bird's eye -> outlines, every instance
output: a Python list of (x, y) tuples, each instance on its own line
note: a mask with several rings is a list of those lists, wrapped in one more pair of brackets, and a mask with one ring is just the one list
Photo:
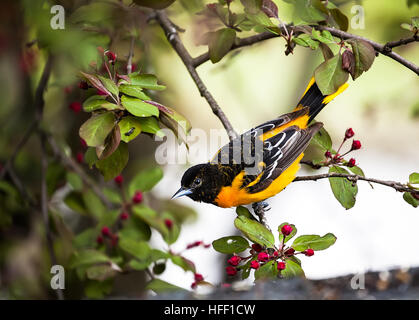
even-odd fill
[(196, 178), (194, 181), (194, 185), (200, 185), (201, 183), (201, 179), (200, 178)]

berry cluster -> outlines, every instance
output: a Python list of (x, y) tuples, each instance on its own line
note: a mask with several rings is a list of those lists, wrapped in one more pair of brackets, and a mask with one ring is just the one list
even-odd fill
[(282, 241), (279, 248), (269, 248), (263, 247), (259, 244), (256, 243), (252, 244), (250, 251), (250, 256), (244, 257), (238, 255), (234, 255), (227, 260), (229, 266), (226, 267), (226, 271), (227, 275), (232, 276), (236, 275), (240, 269), (243, 269), (248, 263), (251, 269), (257, 270), (263, 265), (270, 261), (276, 261), (276, 267), (278, 271), (286, 270), (286, 260), (289, 259), (298, 254), (303, 254), (309, 257), (314, 255), (314, 249), (306, 249), (305, 251), (297, 252), (291, 247), (286, 247), (284, 243), (285, 237), (289, 236), (293, 231), (293, 226), (286, 224), (282, 226), (280, 231), (283, 236)]
[(351, 147), (348, 151), (341, 155), (340, 153), (339, 153), (343, 145), (348, 139), (352, 138), (355, 134), (352, 128), (348, 128), (345, 133), (345, 135), (341, 144), (338, 149), (333, 155), (331, 151), (329, 151), (329, 150), (325, 152), (325, 156), (326, 160), (323, 162), (325, 166), (326, 165), (342, 163), (348, 167), (353, 167), (357, 164), (355, 158), (351, 158), (347, 161), (345, 161), (343, 157), (353, 151), (358, 150), (362, 147), (361, 142), (358, 140), (353, 140), (352, 143)]

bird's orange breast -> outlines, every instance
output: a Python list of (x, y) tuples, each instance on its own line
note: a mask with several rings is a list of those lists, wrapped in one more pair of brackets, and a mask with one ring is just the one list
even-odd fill
[[(295, 176), (300, 167), (299, 163), (304, 156), (303, 152), (289, 167), (264, 190), (256, 193), (250, 193), (246, 191), (246, 187), (241, 188), (245, 172), (243, 171), (238, 175), (234, 179), (231, 186), (222, 187), (215, 201), (217, 205), (224, 208), (233, 207), (250, 204), (256, 202), (262, 201), (275, 195), (280, 192), (295, 179)], [(259, 179), (256, 179), (254, 183)]]

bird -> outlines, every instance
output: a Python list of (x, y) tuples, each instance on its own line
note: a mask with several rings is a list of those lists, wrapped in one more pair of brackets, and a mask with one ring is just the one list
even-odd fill
[(197, 202), (202, 202), (212, 204), (224, 208), (236, 207), (261, 202), (276, 195), (294, 180), (297, 172), (300, 168), (300, 162), (304, 156), (304, 152), (313, 137), (324, 125), (320, 122), (310, 123), (324, 107), (348, 87), (347, 83), (343, 84), (333, 93), (329, 95), (323, 95), (318, 86), (314, 77), (312, 77), (299, 102), (292, 112), (284, 114), (275, 119), (263, 123), (249, 130), (222, 147), (211, 160), (206, 163), (195, 165), (186, 170), (182, 177), (180, 189), (173, 195), (172, 199), (186, 196)]

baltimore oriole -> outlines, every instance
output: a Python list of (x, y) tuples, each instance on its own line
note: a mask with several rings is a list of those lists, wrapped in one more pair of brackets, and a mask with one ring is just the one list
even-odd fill
[(210, 162), (193, 166), (184, 173), (181, 182), (181, 187), (171, 199), (186, 195), (196, 201), (210, 203), (224, 208), (260, 202), (277, 194), (295, 179), (296, 172), (300, 169), (300, 162), (311, 139), (324, 126), (320, 122), (307, 126), (326, 105), (347, 88), (347, 82), (334, 93), (326, 96), (322, 94), (313, 77), (309, 83), (301, 99), (294, 110), (275, 119), (264, 123), (246, 132), (221, 148)]

